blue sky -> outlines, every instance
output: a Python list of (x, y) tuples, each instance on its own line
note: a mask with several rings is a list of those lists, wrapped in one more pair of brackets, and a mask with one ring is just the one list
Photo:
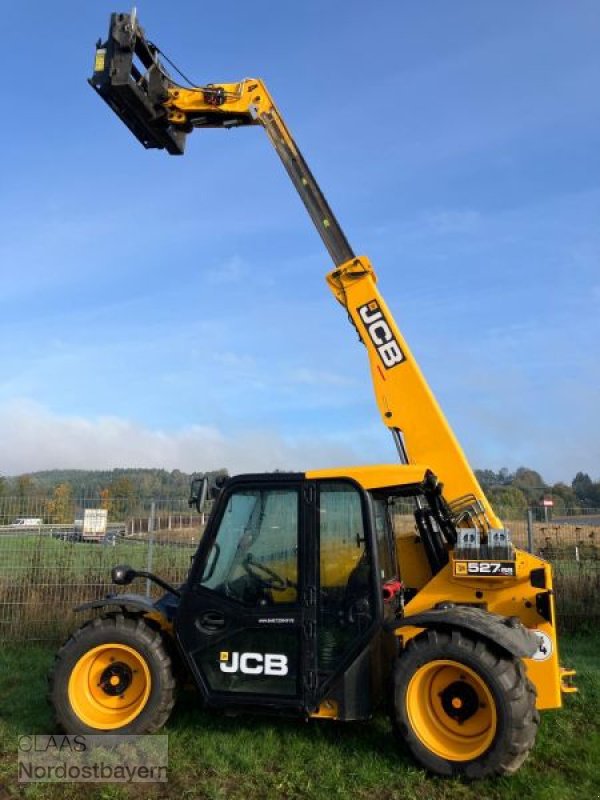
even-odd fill
[[(3, 9), (4, 112), (0, 228), (0, 442), (0, 473), (60, 467), (160, 466), (190, 470), (226, 466), (231, 470), (313, 467), (394, 459), (394, 451), (376, 411), (364, 352), (323, 282), (329, 258), (261, 129), (194, 132), (183, 159), (144, 149), (87, 85), (96, 39), (106, 34), (112, 3), (24, 2)], [(138, 0), (138, 17), (151, 37), (198, 83), (238, 80), (249, 75), (264, 77), (357, 253), (371, 256), (384, 295), (475, 467), (532, 466), (550, 480), (570, 480), (580, 468), (600, 478), (600, 269), (600, 105), (600, 10), (596, 2), (355, 2), (153, 3)]]

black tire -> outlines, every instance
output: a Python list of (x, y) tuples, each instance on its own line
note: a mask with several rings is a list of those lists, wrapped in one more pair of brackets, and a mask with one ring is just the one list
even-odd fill
[[(173, 673), (172, 662), (161, 633), (151, 627), (139, 616), (127, 616), (121, 613), (99, 617), (88, 622), (76, 631), (57, 653), (54, 665), (49, 676), (49, 700), (54, 709), (57, 725), (68, 734), (80, 733), (85, 734), (109, 733), (130, 734), (152, 733), (162, 727), (167, 720), (174, 705), (176, 684)], [(124, 654), (132, 653), (131, 657), (139, 662), (147, 685), (143, 695), (132, 707), (131, 713), (137, 715), (123, 724), (119, 721), (103, 720), (101, 712), (97, 718), (101, 725), (90, 724), (90, 718), (82, 719), (71, 701), (70, 688), (71, 675), (86, 655), (98, 648), (101, 653), (112, 644), (125, 647)], [(126, 700), (126, 687), (121, 696)]]
[[(521, 766), (534, 744), (540, 717), (535, 707), (536, 690), (527, 677), (522, 661), (494, 648), (489, 642), (455, 630), (450, 632), (430, 630), (410, 640), (404, 652), (396, 661), (394, 672), (394, 701), (392, 711), (394, 727), (416, 760), (432, 773), (444, 776), (463, 776), (470, 779), (479, 779), (487, 776), (512, 774)], [(470, 737), (464, 727), (468, 724), (478, 735)], [(415, 700), (422, 705), (416, 708)]]

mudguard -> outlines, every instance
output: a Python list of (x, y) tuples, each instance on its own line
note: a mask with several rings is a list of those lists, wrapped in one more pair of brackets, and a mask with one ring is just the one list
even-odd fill
[(146, 614), (162, 615), (168, 623), (172, 621), (176, 613), (178, 602), (178, 598), (171, 594), (166, 594), (158, 600), (154, 601), (147, 597), (142, 595), (130, 593), (122, 593), (111, 595), (84, 603), (74, 608), (76, 612), (93, 609), (103, 608), (109, 606), (114, 606), (129, 610), (140, 611)]
[(539, 649), (539, 640), (534, 632), (524, 627), (517, 617), (506, 617), (488, 612), (480, 608), (469, 606), (452, 606), (441, 608), (434, 608), (424, 612), (408, 616), (387, 626), (389, 630), (395, 631), (409, 625), (418, 628), (448, 630), (455, 629), (475, 633), (516, 657), (523, 658), (531, 658)]

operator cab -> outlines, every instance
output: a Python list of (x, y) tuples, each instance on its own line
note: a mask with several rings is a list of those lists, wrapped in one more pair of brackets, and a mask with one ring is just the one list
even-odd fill
[[(239, 476), (228, 481), (220, 493), (184, 589), (175, 622), (175, 631), (205, 700), (210, 705), (263, 707), (273, 705), (290, 712), (317, 713), (326, 697), (337, 717), (349, 719), (369, 717), (381, 686), (381, 664), (391, 664), (395, 637), (384, 628), (402, 614), (404, 580), (408, 591), (413, 591), (432, 575), (413, 576), (409, 562), (405, 579), (395, 545), (406, 546), (394, 533), (394, 520), (413, 545), (421, 546), (418, 530), (436, 530), (440, 551), (448, 555), (442, 540), (443, 520), (420, 471), (421, 482), (367, 489), (352, 475), (284, 473)], [(382, 659), (382, 650), (391, 657)]]

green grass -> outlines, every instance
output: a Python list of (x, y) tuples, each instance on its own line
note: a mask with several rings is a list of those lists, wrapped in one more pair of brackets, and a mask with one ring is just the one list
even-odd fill
[[(67, 542), (47, 536), (39, 537), (0, 536), (0, 561), (2, 573), (13, 574), (17, 577), (30, 573), (32, 569), (45, 570), (69, 576), (76, 577), (89, 572), (103, 573), (116, 563), (130, 562), (140, 567), (147, 564), (148, 544), (147, 538), (137, 541), (122, 539), (114, 546), (85, 542)], [(185, 546), (154, 544), (152, 552), (152, 563), (155, 568), (161, 569), (188, 567), (190, 556), (194, 550), (193, 544), (189, 541)]]
[[(78, 622), (72, 610), (73, 606), (116, 590), (110, 579), (111, 568), (118, 563), (127, 563), (138, 569), (150, 569), (170, 582), (179, 583), (185, 580), (195, 547), (190, 536), (195, 535), (197, 544), (198, 531), (184, 530), (159, 532), (149, 560), (149, 546), (146, 538), (139, 541), (120, 540), (115, 547), (92, 543), (65, 542), (46, 536), (0, 535), (0, 642), (21, 639), (47, 639), (65, 636)], [(554, 563), (557, 610), (562, 630), (577, 631), (586, 620), (596, 624), (600, 623), (600, 561), (590, 559), (579, 561), (561, 558)], [(146, 584), (140, 580), (132, 590), (144, 593)], [(167, 535), (180, 542), (160, 543), (160, 538)]]
[[(63, 637), (79, 623), (72, 607), (89, 600), (95, 599), (117, 589), (110, 579), (111, 568), (116, 564), (127, 563), (137, 569), (148, 569), (175, 583), (183, 582), (187, 575), (194, 548), (191, 542), (182, 545), (154, 543), (150, 559), (148, 542), (121, 540), (115, 547), (102, 544), (66, 542), (46, 536), (0, 536), (0, 642), (21, 639), (47, 639)], [(138, 581), (132, 590), (143, 594), (146, 589), (145, 581)], [(153, 586), (152, 593), (156, 596), (162, 592)]]
[(183, 694), (165, 731), (170, 737), (169, 784), (156, 786), (42, 785), (19, 787), (16, 783), (16, 737), (24, 733), (52, 733), (51, 715), (45, 703), (45, 675), (54, 655), (47, 646), (5, 647), (0, 656), (0, 798), (26, 797), (35, 800), (75, 799), (114, 800), (121, 798), (200, 798), (242, 800), (296, 799), (333, 800), (347, 798), (390, 800), (520, 800), (595, 800), (600, 794), (600, 634), (583, 637), (563, 637), (562, 654), (564, 662), (577, 668), (580, 694), (566, 698), (564, 710), (544, 713), (535, 749), (523, 768), (513, 777), (471, 784), (429, 777), (414, 764), (392, 738), (387, 720), (381, 715), (369, 723), (349, 723), (280, 721), (248, 716), (233, 718), (200, 710), (192, 692)]

